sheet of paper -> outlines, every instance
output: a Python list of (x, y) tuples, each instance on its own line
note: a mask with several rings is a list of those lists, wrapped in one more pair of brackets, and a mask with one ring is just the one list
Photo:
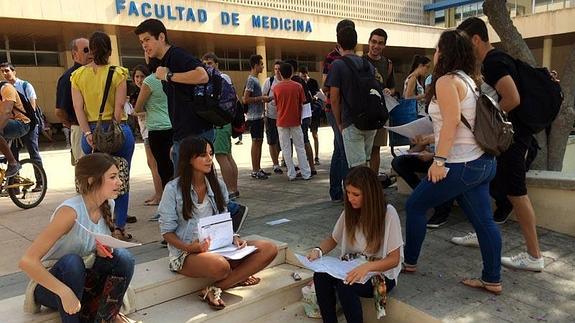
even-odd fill
[(386, 126), (387, 129), (394, 132), (411, 139), (415, 138), (418, 135), (427, 135), (433, 133), (433, 125), (431, 120), (427, 117), (423, 117), (416, 120), (412, 122), (399, 126), (392, 127)]
[(82, 228), (88, 232), (99, 242), (102, 244), (111, 248), (128, 248), (141, 245), (141, 243), (137, 243), (129, 242), (117, 239), (109, 235), (94, 233), (78, 222), (76, 221), (77, 224)]
[[(315, 272), (322, 272), (327, 273), (333, 277), (343, 280), (347, 277), (347, 274), (355, 268), (365, 262), (358, 259), (350, 261), (343, 261), (335, 257), (325, 256), (321, 258), (317, 259), (313, 261), (309, 261), (306, 257), (301, 255), (295, 254), (296, 257), (301, 264), (305, 267)], [(364, 278), (358, 282), (362, 284), (365, 283), (369, 279), (377, 273), (370, 272)]]
[(395, 107), (399, 105), (399, 102), (393, 97), (389, 95), (384, 95), (384, 96), (386, 107), (388, 110), (388, 112), (391, 112)]
[(281, 218), (283, 219), (274, 220), (274, 221), (267, 222), (265, 223), (272, 226), (288, 222), (290, 222), (290, 220), (285, 218)]
[(210, 238), (210, 245), (209, 250), (215, 250), (230, 245), (233, 241), (233, 227), (231, 217), (229, 212), (201, 218), (200, 217), (198, 224), (199, 237), (200, 241)]
[(322, 100), (324, 102), (326, 102), (327, 98), (326, 96), (321, 89), (315, 94), (315, 96), (316, 98)]
[(415, 156), (422, 154), (419, 152), (410, 152), (409, 150), (405, 149), (398, 148), (397, 151), (399, 156), (400, 155), (417, 155)]
[(219, 254), (226, 258), (233, 260), (238, 260), (243, 258), (257, 250), (258, 249), (254, 246), (247, 246), (241, 249), (239, 249), (235, 246), (233, 245), (229, 245), (231, 246), (226, 246), (226, 247), (210, 251), (213, 253)]

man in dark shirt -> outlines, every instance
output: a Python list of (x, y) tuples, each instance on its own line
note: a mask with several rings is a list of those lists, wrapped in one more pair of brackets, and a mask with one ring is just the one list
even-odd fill
[[(336, 120), (331, 110), (331, 103), (329, 99), (330, 86), (326, 86), (326, 79), (333, 62), (341, 57), (341, 48), (337, 45), (335, 49), (328, 53), (323, 63), (322, 81), (323, 85), (323, 92), (328, 96), (326, 104), (326, 117), (334, 133), (334, 148), (331, 159), (330, 166), (330, 183), (329, 194), (332, 201), (336, 202), (343, 201), (343, 182), (348, 170), (348, 166), (345, 154), (342, 135), (337, 126)], [(339, 22), (336, 27), (336, 33), (346, 27), (356, 28), (354, 22), (350, 20), (344, 19)]]
[[(369, 40), (369, 52), (364, 56), (375, 68), (376, 78), (383, 88), (384, 94), (389, 95), (393, 95), (395, 92), (395, 82), (392, 62), (382, 54), (385, 48), (388, 37), (387, 33), (382, 28), (377, 28), (371, 32)], [(373, 144), (370, 161), (370, 168), (379, 175), (380, 159), (380, 146), (387, 146), (387, 131), (384, 127), (376, 131), (376, 135)]]
[(316, 96), (320, 90), (318, 82), (314, 79), (309, 76), (309, 72), (306, 66), (301, 66), (299, 69), (299, 74), (301, 78), (305, 81), (309, 91), (312, 96), (312, 100), (311, 104), (312, 114), (311, 121), (309, 127), (314, 143), (312, 154), (315, 152), (314, 165), (319, 165), (319, 144), (318, 131), (321, 119), (321, 115), (323, 114), (323, 104), (321, 100), (316, 97)]
[(490, 188), (491, 195), (496, 199), (498, 206), (494, 216), (496, 222), (503, 223), (507, 218), (511, 209), (505, 206), (505, 196), (510, 200), (526, 243), (527, 251), (512, 257), (501, 257), (502, 265), (517, 269), (540, 271), (544, 270), (544, 261), (540, 251), (536, 229), (536, 222), (534, 210), (527, 194), (525, 175), (528, 169), (526, 157), (534, 139), (515, 114), (521, 107), (521, 99), (517, 85), (518, 75), (514, 60), (506, 53), (495, 48), (490, 44), (486, 25), (483, 20), (474, 17), (466, 20), (458, 26), (458, 29), (465, 31), (471, 39), (476, 56), (482, 63), (482, 73), (487, 84), (494, 88), (499, 96), (499, 105), (502, 110), (508, 113), (515, 132), (513, 142), (506, 152), (497, 157), (497, 172)]
[(156, 19), (147, 19), (136, 28), (135, 33), (138, 37), (146, 55), (150, 60), (150, 65), (158, 66), (155, 73), (157, 78), (162, 80), (163, 89), (168, 99), (168, 112), (173, 129), (174, 139), (172, 150), (172, 160), (175, 168), (177, 168), (180, 141), (190, 135), (201, 136), (214, 143), (215, 135), (213, 125), (199, 117), (190, 109), (193, 98), (194, 84), (206, 84), (209, 79), (201, 61), (181, 48), (173, 46), (169, 43), (166, 29), (162, 22)]
[(71, 41), (71, 51), (74, 65), (67, 70), (59, 79), (57, 84), (56, 103), (56, 114), (62, 123), (64, 127), (70, 129), (71, 135), (70, 139), (72, 158), (75, 164), (84, 154), (81, 148), (82, 131), (80, 130), (73, 105), (71, 91), (71, 84), (70, 77), (73, 72), (80, 67), (87, 64), (93, 59), (89, 49), (89, 40), (85, 38), (78, 38)]

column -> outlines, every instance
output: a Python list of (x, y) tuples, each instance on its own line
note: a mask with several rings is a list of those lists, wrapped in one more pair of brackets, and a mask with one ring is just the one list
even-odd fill
[(104, 27), (104, 32), (107, 33), (111, 40), (112, 51), (111, 54), (109, 61), (110, 64), (119, 66), (120, 64), (120, 52), (119, 48), (120, 48), (118, 41), (116, 26), (113, 26), (107, 25), (105, 26)]
[(553, 40), (551, 36), (545, 36), (543, 40), (543, 49), (542, 66), (551, 69), (552, 52)]
[(262, 56), (262, 60), (264, 64), (262, 73), (259, 74), (258, 78), (261, 84), (264, 84), (267, 77), (267, 68), (266, 47), (266, 41), (264, 37), (257, 37), (256, 40), (256, 54)]

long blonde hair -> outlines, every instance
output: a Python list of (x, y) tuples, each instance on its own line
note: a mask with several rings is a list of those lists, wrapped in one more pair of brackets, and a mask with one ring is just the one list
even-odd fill
[(345, 228), (347, 236), (352, 244), (355, 240), (356, 229), (359, 228), (364, 235), (367, 243), (366, 252), (375, 253), (380, 249), (385, 230), (385, 219), (387, 208), (387, 203), (381, 185), (378, 180), (375, 172), (366, 166), (357, 166), (350, 170), (344, 182), (346, 187), (350, 185), (362, 191), (363, 201), (360, 209), (353, 209), (346, 193), (344, 206), (345, 214)]

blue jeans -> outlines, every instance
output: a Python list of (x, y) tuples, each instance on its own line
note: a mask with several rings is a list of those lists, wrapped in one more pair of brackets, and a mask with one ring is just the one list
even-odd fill
[[(173, 140), (171, 156), (174, 167), (174, 177), (177, 177), (178, 175), (177, 171), (179, 156), (180, 141)], [(202, 137), (209, 141), (213, 144), (215, 140), (215, 129), (210, 129), (198, 135), (200, 137)], [(236, 202), (229, 200), (227, 207), (232, 217), (236, 214), (239, 210), (240, 205)]]
[(342, 183), (346, 176), (348, 171), (348, 164), (346, 158), (344, 147), (342, 134), (338, 128), (332, 112), (328, 111), (326, 114), (327, 120), (331, 127), (334, 133), (334, 148), (331, 159), (330, 168), (330, 184), (329, 193), (332, 200), (343, 200), (344, 196), (343, 191), (343, 185)]
[[(344, 284), (342, 280), (333, 277), (326, 273), (315, 272), (313, 276), (317, 299), (322, 317), (324, 323), (338, 323), (336, 312), (336, 293), (342, 307), (347, 322), (359, 323), (363, 322), (363, 315), (360, 297), (367, 298), (373, 298), (373, 286), (370, 279), (364, 284), (357, 283), (350, 285)], [(395, 280), (390, 280), (385, 277), (386, 288), (388, 294), (395, 286)]]
[(23, 137), (28, 133), (29, 129), (29, 124), (26, 124), (21, 121), (13, 119), (9, 119), (4, 128), (0, 130), (0, 135), (7, 141)]
[[(42, 161), (39, 150), (39, 146), (38, 142), (39, 136), (39, 130), (38, 125), (35, 125), (34, 129), (32, 129), (23, 136), (21, 138), (22, 142), (25, 146), (31, 159), (35, 161), (42, 167), (43, 167)], [(15, 142), (13, 142), (11, 148), (12, 153), (15, 159), (19, 162), (19, 151), (21, 147)], [(43, 185), (42, 180), (42, 176), (35, 170), (35, 175), (36, 181), (38, 185)]]
[(419, 184), (409, 198), (406, 205), (406, 230), (405, 263), (412, 265), (416, 265), (426, 233), (426, 225), (427, 221), (425, 214), (427, 210), (455, 198), (476, 231), (480, 247), (483, 263), (482, 279), (487, 282), (496, 283), (500, 282), (501, 266), (501, 237), (499, 229), (493, 220), (489, 192), (489, 183), (494, 178), (496, 170), (496, 161), (492, 156), (485, 154), (478, 159), (463, 163), (447, 163), (445, 167), (450, 168), (446, 178), (434, 184), (425, 177)]
[[(58, 260), (54, 266), (49, 270), (51, 274), (71, 289), (81, 302), (83, 296), (87, 270), (81, 257), (76, 254), (68, 254)], [(134, 257), (125, 249), (114, 249), (113, 254), (113, 258), (106, 258), (96, 257), (92, 270), (96, 271), (103, 276), (113, 275), (119, 277), (124, 277), (127, 283), (126, 288), (131, 280), (133, 275), (135, 263)], [(66, 313), (63, 308), (60, 297), (39, 284), (34, 291), (34, 296), (37, 303), (52, 309), (58, 310), (63, 323), (80, 322), (80, 312), (72, 315)], [(123, 290), (122, 295), (117, 295), (121, 300), (126, 290)]]
[[(131, 167), (131, 161), (135, 146), (135, 142), (132, 131), (126, 123), (122, 123), (121, 126), (124, 136), (124, 144), (120, 150), (111, 155), (124, 158)], [(121, 229), (125, 227), (128, 214), (129, 198), (129, 191), (115, 199), (115, 226)], [(92, 147), (87, 142), (85, 137), (82, 137), (82, 141), (81, 143), (83, 152), (86, 154), (92, 153)], [(95, 125), (90, 127), (92, 132), (94, 131)]]

